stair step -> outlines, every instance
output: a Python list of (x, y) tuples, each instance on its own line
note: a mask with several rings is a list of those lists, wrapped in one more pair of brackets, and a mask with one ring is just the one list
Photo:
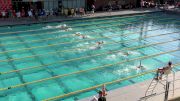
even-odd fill
[(151, 85), (156, 85), (157, 83), (158, 82), (154, 83), (151, 83)]
[(158, 83), (156, 82), (158, 81), (154, 82), (152, 83)]
[(150, 86), (152, 85), (156, 85), (157, 83), (158, 82), (154, 83), (151, 83)]
[(154, 90), (149, 90), (146, 92), (150, 92)]
[(150, 87), (152, 88), (148, 88), (150, 89), (154, 89), (154, 87)]
[(148, 98), (156, 95), (156, 93), (152, 93), (154, 94), (147, 95), (143, 97), (140, 98), (140, 100), (147, 99)]

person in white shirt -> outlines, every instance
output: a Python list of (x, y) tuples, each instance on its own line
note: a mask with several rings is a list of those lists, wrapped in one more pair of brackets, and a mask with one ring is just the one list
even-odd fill
[(4, 11), (1, 12), (3, 18), (7, 17), (6, 16), (6, 12)]
[(28, 16), (31, 17), (33, 16), (32, 11), (30, 9), (28, 12)]
[(16, 14), (16, 15), (19, 19), (21, 16), (21, 12), (19, 10)]

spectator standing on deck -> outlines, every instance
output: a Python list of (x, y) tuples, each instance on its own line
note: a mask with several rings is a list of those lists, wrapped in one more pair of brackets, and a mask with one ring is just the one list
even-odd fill
[(91, 14), (92, 12), (92, 15), (94, 15), (95, 9), (95, 5), (93, 3), (91, 8), (92, 8)]
[(32, 9), (28, 11), (28, 15), (29, 17), (33, 17)]
[(106, 97), (104, 95), (103, 97), (103, 92), (101, 91), (99, 91), (99, 96), (98, 101), (106, 101)]
[(145, 1), (141, 0), (141, 8), (145, 7), (144, 6), (144, 2)]
[(21, 12), (19, 11), (17, 12), (16, 13), (16, 17), (19, 18), (21, 17)]
[(16, 16), (16, 12), (17, 11), (13, 10), (12, 11), (13, 18), (17, 17)]
[(7, 17), (6, 16), (6, 12), (4, 11), (1, 12), (3, 18)]
[(32, 11), (34, 11), (33, 14), (36, 20), (38, 20), (38, 10), (36, 9), (34, 10)]
[(25, 11), (23, 6), (21, 12), (21, 17), (25, 17)]

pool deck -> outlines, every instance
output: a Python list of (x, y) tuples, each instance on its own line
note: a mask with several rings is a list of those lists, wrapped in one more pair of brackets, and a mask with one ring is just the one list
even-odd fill
[[(147, 89), (152, 79), (150, 80), (149, 80), (135, 84), (120, 88), (107, 92), (108, 94), (106, 98), (107, 98), (107, 101), (143, 101), (145, 100), (140, 100), (141, 97), (144, 97), (145, 93), (145, 92)], [(171, 81), (170, 86), (169, 99), (172, 99), (169, 101), (180, 101), (180, 100), (177, 100), (178, 97), (180, 97), (180, 71), (178, 72), (176, 72), (175, 77), (175, 81), (174, 86), (175, 84), (174, 89), (175, 87), (174, 93), (174, 97), (173, 94), (173, 90), (172, 92), (173, 87), (173, 83)], [(146, 100), (147, 101), (164, 101), (164, 89), (162, 84), (158, 83), (158, 84), (155, 89), (154, 91), (156, 94), (156, 95), (151, 97)], [(92, 97), (90, 97), (86, 98), (79, 101), (91, 101)], [(173, 80), (173, 77), (171, 73), (169, 76), (169, 79), (170, 81)], [(164, 84), (165, 84), (165, 82), (161, 82)], [(175, 98), (177, 99), (174, 99)]]
[(29, 24), (39, 23), (54, 22), (68, 20), (78, 19), (87, 18), (102, 17), (109, 16), (113, 16), (120, 15), (118, 16), (129, 15), (138, 14), (147, 13), (161, 11), (160, 9), (151, 8), (147, 9), (143, 9), (137, 8), (138, 9), (124, 10), (109, 12), (97, 12), (93, 15), (89, 14), (87, 14), (84, 16), (76, 15), (78, 16), (57, 16), (59, 17), (52, 16), (44, 18), (40, 18), (39, 21), (37, 21), (32, 18), (19, 18), (21, 19), (15, 18), (10, 18), (12, 19), (6, 18), (8, 19), (1, 18), (0, 21), (0, 26), (10, 25), (14, 25)]

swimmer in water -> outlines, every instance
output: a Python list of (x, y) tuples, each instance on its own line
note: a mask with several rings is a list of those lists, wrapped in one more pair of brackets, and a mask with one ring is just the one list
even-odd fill
[(97, 49), (100, 49), (102, 44), (104, 44), (104, 41), (99, 41), (95, 44), (97, 44)]
[(55, 28), (58, 28), (62, 30), (66, 30), (64, 31), (68, 30), (68, 28), (66, 24), (61, 25), (55, 26)]
[(72, 29), (73, 28), (69, 28), (65, 29), (65, 31), (71, 31)]
[(81, 34), (82, 33), (78, 32), (74, 34), (77, 36), (81, 36)]
[(86, 36), (81, 34), (82, 33), (75, 33), (75, 35), (81, 37), (83, 39), (88, 38)]
[(98, 41), (100, 42), (96, 42), (95, 46), (90, 47), (90, 49), (95, 50), (100, 49), (102, 44), (105, 42), (102, 41)]
[(97, 42), (97, 44), (98, 46), (103, 44), (104, 42), (105, 41), (101, 41)]
[(64, 23), (61, 27), (62, 29), (66, 29), (67, 27), (66, 23), (65, 25)]
[(131, 55), (130, 54), (129, 52), (124, 52), (123, 54), (127, 56)]

